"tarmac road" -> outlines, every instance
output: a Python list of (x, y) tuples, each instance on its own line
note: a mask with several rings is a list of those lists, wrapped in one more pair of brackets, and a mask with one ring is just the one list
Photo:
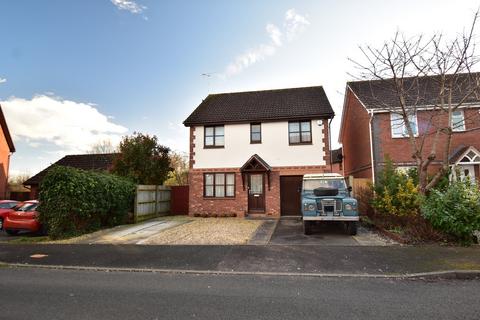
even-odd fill
[(480, 281), (444, 280), (440, 281), (402, 280), (351, 278), (324, 278), (272, 276), (220, 275), (192, 275), (127, 272), (112, 272), (11, 268), (0, 268), (0, 319), (206, 319), (418, 319), (477, 319), (480, 312)]

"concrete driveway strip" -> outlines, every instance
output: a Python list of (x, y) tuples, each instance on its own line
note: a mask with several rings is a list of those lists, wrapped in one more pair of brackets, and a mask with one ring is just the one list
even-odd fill
[(118, 230), (115, 229), (111, 231), (101, 232), (97, 235), (95, 235), (81, 239), (75, 243), (102, 244), (141, 244), (148, 241), (152, 237), (156, 236), (163, 231), (191, 221), (186, 220), (156, 220), (125, 227)]

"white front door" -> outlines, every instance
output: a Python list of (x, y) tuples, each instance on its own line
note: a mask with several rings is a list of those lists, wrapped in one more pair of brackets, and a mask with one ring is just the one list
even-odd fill
[(465, 165), (461, 164), (463, 165), (459, 165), (460, 177), (461, 181), (465, 181), (468, 176), (473, 184), (476, 180), (475, 178), (475, 174), (474, 165)]

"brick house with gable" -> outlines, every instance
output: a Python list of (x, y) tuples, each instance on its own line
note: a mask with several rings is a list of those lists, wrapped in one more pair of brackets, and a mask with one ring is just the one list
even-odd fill
[[(389, 156), (397, 167), (401, 169), (407, 169), (416, 165), (411, 155), (411, 150), (404, 123), (400, 116), (393, 112), (391, 107), (396, 105), (396, 97), (391, 80), (374, 80), (348, 82), (346, 87), (339, 141), (343, 147), (343, 164), (345, 176), (374, 179), (385, 163), (385, 156)], [(480, 152), (480, 95), (472, 95), (452, 116), (453, 132), (449, 160), (451, 166), (458, 169), (462, 178), (467, 175), (474, 179), (479, 180)], [(429, 153), (434, 140), (434, 127), (430, 124), (430, 120), (434, 124), (448, 124), (448, 113), (443, 113), (434, 107), (437, 103), (438, 83), (433, 77), (422, 77), (417, 80), (413, 78), (405, 78), (405, 86), (415, 92), (407, 103), (415, 104), (417, 112), (411, 116), (410, 121), (413, 125), (413, 130), (417, 132), (419, 136), (426, 136), (423, 151), (425, 156)], [(442, 159), (446, 145), (446, 135), (442, 135), (437, 146), (437, 157), (430, 166), (430, 170), (436, 170), (442, 163)], [(468, 75), (459, 75), (459, 81), (468, 85)], [(461, 99), (461, 94), (453, 94), (453, 104)]]
[(300, 192), (303, 175), (307, 173), (322, 173), (331, 171), (330, 161), (329, 122), (333, 117), (334, 113), (322, 86), (297, 88), (215, 94), (208, 95), (184, 122), (190, 130), (189, 215), (217, 215), (234, 214), (239, 217), (251, 215), (280, 217), (280, 215), (300, 215)]
[(38, 199), (39, 191), (39, 187), (44, 178), (53, 166), (65, 166), (83, 170), (104, 171), (109, 172), (112, 168), (114, 159), (117, 154), (115, 153), (108, 153), (104, 154), (89, 154), (67, 155), (30, 178), (22, 184), (30, 189), (30, 199)]
[(8, 181), (10, 162), (10, 158), (11, 154), (15, 152), (15, 147), (8, 128), (5, 116), (0, 105), (0, 124), (1, 128), (0, 135), (0, 199), (5, 199), (7, 196), (8, 185)]

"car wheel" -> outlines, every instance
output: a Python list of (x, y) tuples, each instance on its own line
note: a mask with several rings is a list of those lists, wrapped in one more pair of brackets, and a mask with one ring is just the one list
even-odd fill
[(354, 236), (352, 235), (357, 235), (357, 222), (355, 221), (351, 222), (348, 222), (347, 225), (347, 230), (348, 234)]
[(303, 230), (305, 235), (310, 235), (312, 233), (311, 230), (311, 222), (309, 221), (303, 221)]
[(3, 228), (3, 218), (0, 218), (0, 230), (4, 229)]
[(14, 235), (18, 234), (18, 232), (20, 231), (16, 230), (7, 229), (5, 230), (8, 235)]

